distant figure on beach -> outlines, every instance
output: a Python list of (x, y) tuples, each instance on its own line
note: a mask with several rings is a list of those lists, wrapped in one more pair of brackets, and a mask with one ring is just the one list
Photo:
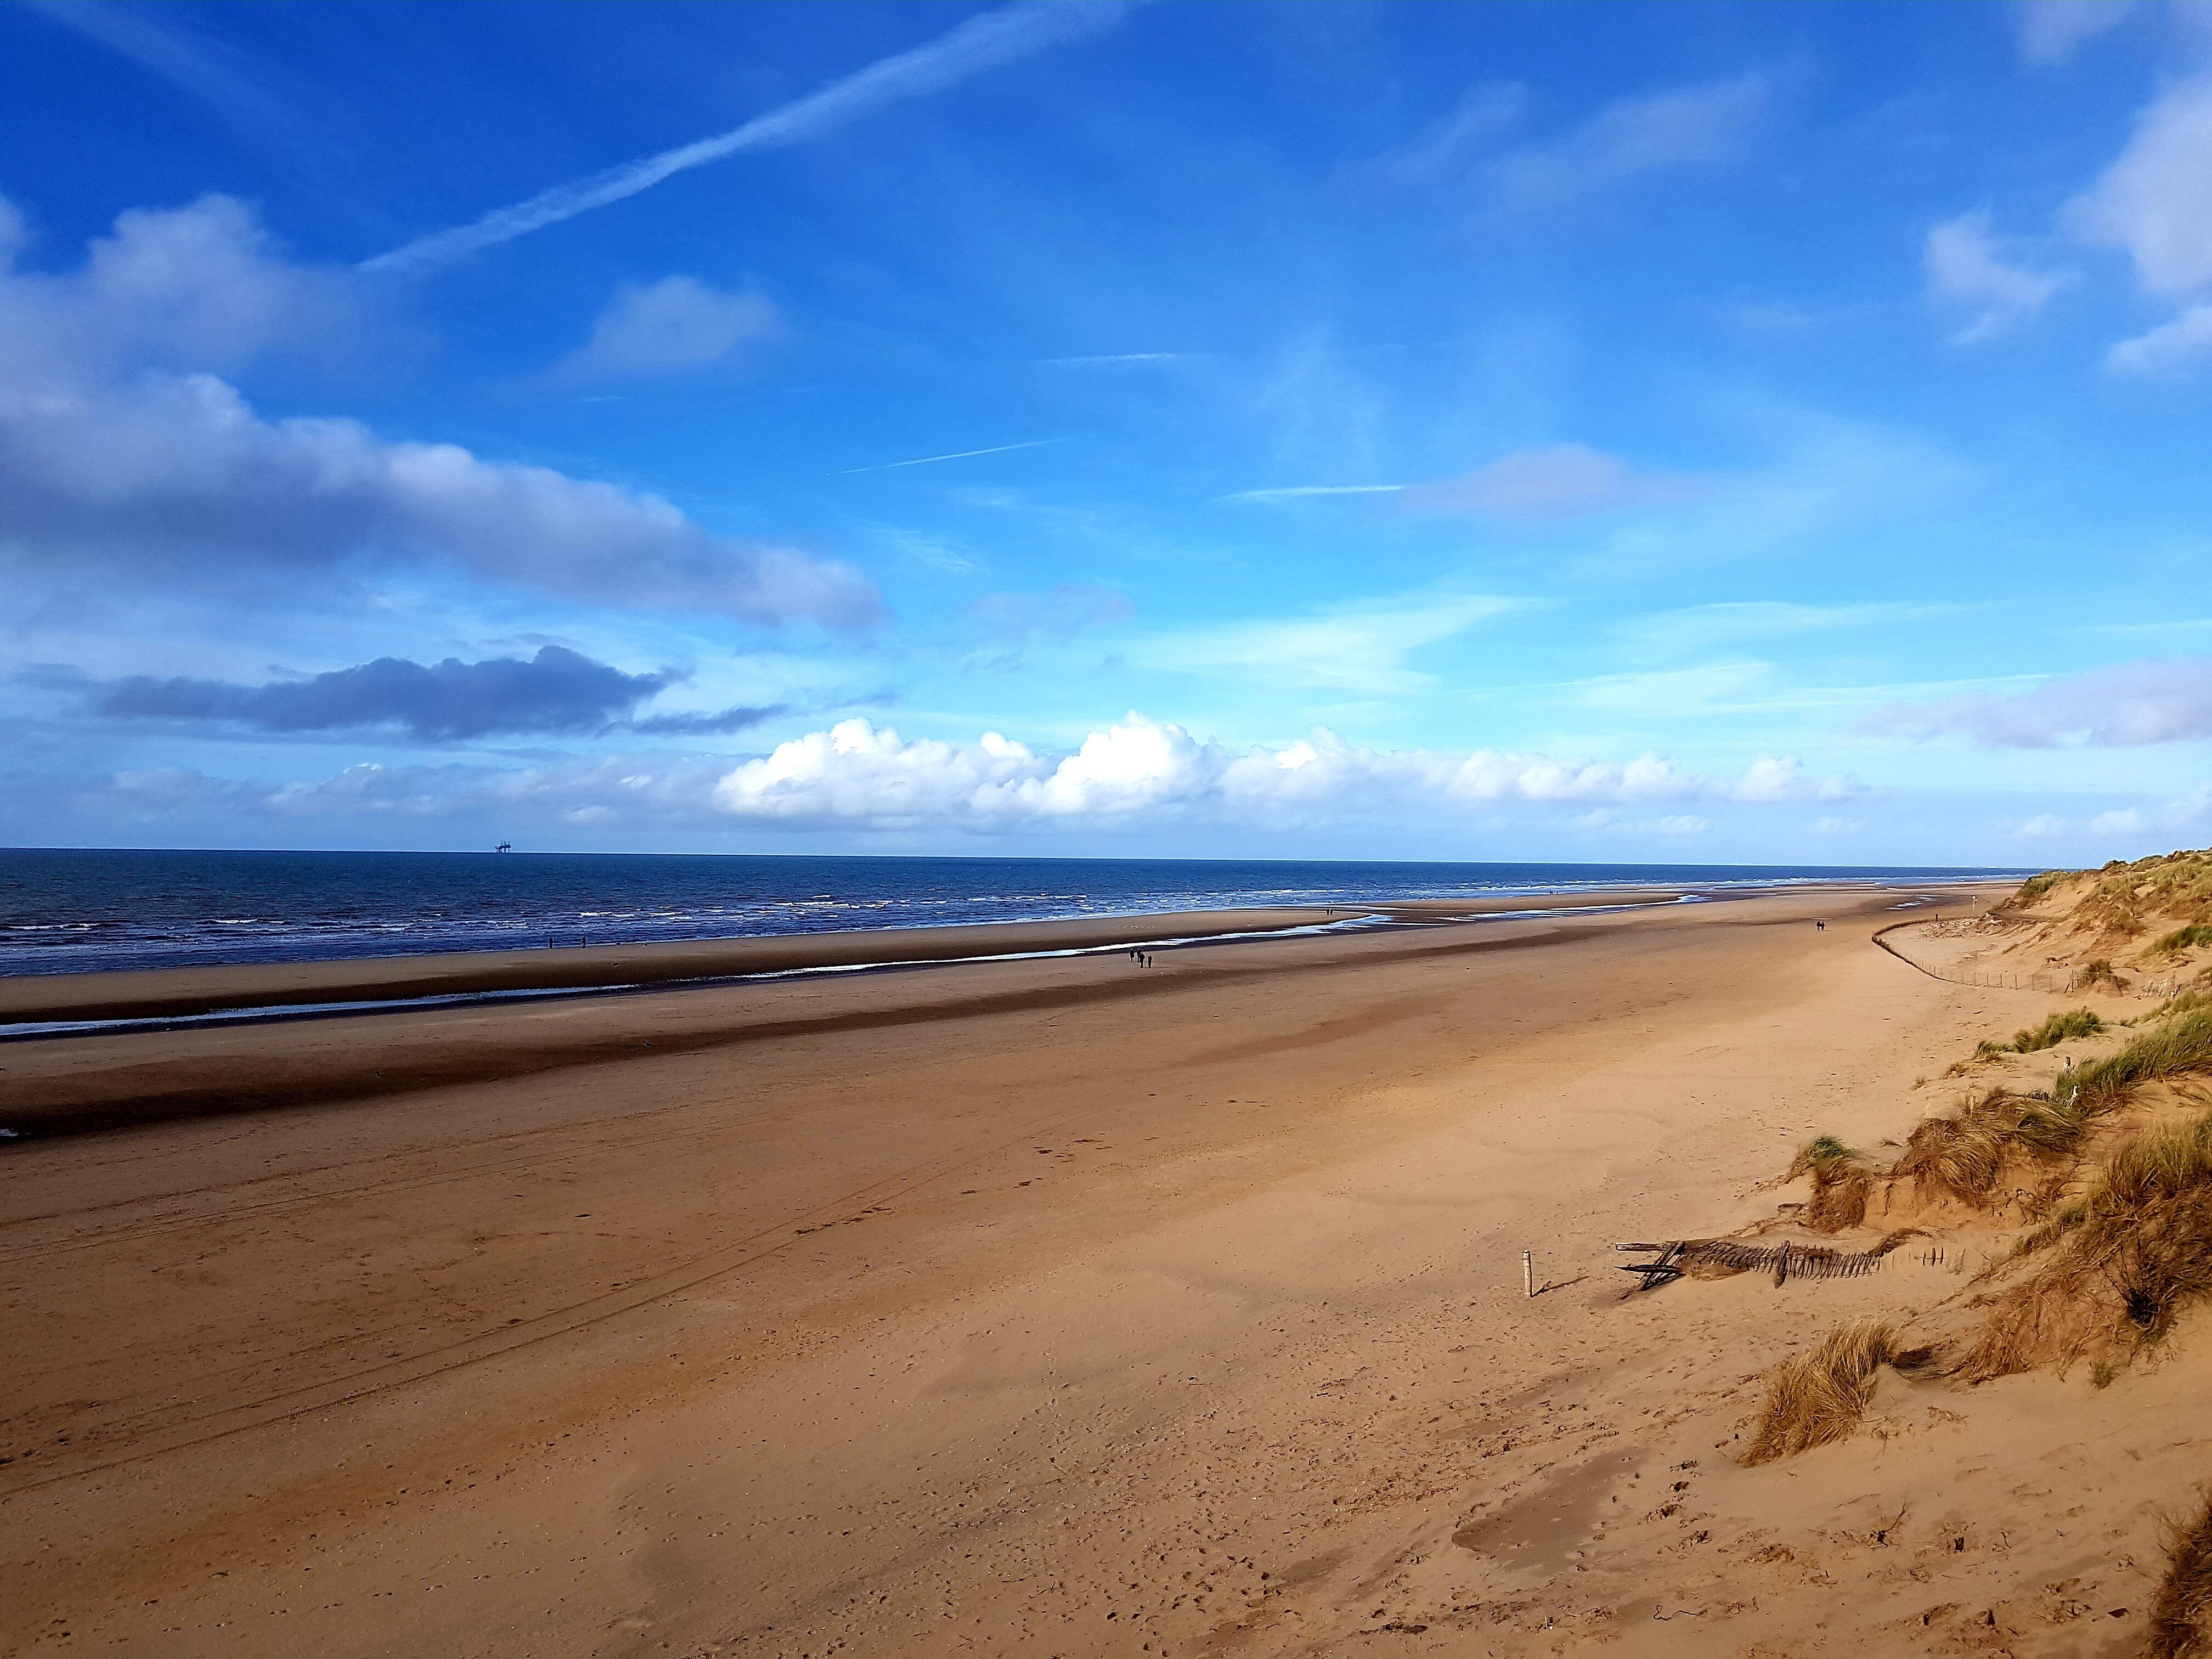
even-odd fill
[(1825, 931), (1826, 926), (1825, 921), (1821, 920), (1816, 920), (1816, 931)]

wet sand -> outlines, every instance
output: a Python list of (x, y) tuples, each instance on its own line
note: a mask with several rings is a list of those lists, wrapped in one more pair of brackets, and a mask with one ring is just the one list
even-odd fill
[(334, 961), (166, 969), (92, 975), (23, 975), (0, 980), (0, 1027), (16, 1023), (185, 1018), (223, 1011), (609, 988), (641, 988), (834, 969), (939, 963), (1056, 951), (1100, 951), (1151, 943), (1312, 928), (1370, 915), (1438, 921), (1539, 909), (1547, 912), (1662, 902), (1683, 896), (1684, 889), (1649, 889), (1530, 897), (1406, 902), (1376, 906), (1275, 907), (953, 927), (871, 930), (674, 942), (404, 955)]
[[(6, 1150), (1, 1200), (0, 1650), (275, 1655), (1390, 1652), (1950, 1652), (1972, 1608), (2057, 1596), (2122, 1629), (2155, 1564), (2156, 1513), (2203, 1472), (2166, 1450), (2192, 1421), (2198, 1372), (2179, 1362), (2122, 1401), (2039, 1376), (1899, 1407), (1890, 1454), (1851, 1443), (1757, 1471), (1729, 1462), (1759, 1369), (1894, 1283), (1733, 1280), (1621, 1300), (1612, 1240), (1716, 1234), (1773, 1206), (1754, 1190), (1814, 1129), (1898, 1133), (1930, 1105), (1911, 1082), (2049, 999), (1936, 981), (1869, 943), (1901, 896), (1802, 890), (1720, 905), (1223, 944), (1164, 952), (1149, 972), (1114, 956), (988, 963), (581, 1000), (6, 1045), (0, 1075), (9, 1109), (127, 1121), (137, 1101), (201, 1104)], [(2004, 1650), (2101, 1653), (2055, 1616)], [(1523, 1297), (1520, 1250), (1551, 1288)]]

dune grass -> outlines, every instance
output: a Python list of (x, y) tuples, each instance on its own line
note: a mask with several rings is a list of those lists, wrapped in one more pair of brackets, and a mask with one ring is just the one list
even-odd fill
[(2015, 1095), (2000, 1086), (1949, 1117), (1927, 1119), (1916, 1127), (1890, 1173), (1892, 1179), (1910, 1179), (1919, 1196), (1950, 1198), (1978, 1209), (1990, 1206), (2007, 1164), (2020, 1157), (2048, 1164), (2077, 1153), (2098, 1113), (2094, 1103)]
[(2093, 1011), (2084, 1008), (2051, 1014), (2040, 1026), (2020, 1029), (2008, 1044), (1986, 1040), (1976, 1044), (1975, 1059), (1982, 1059), (2004, 1053), (2027, 1054), (2043, 1050), (2075, 1038), (2099, 1034), (2106, 1028), (2101, 1018)]
[(2014, 1052), (2024, 1054), (2047, 1049), (2064, 1041), (2097, 1034), (2104, 1029), (2103, 1022), (2095, 1012), (2084, 1008), (2051, 1014), (2039, 1027), (2023, 1029), (2016, 1033), (2012, 1046)]
[(2008, 903), (2014, 905), (2031, 905), (2057, 885), (2081, 872), (2070, 871), (2053, 870), (2041, 872), (2027, 879)]
[(2174, 930), (2158, 939), (2153, 948), (2159, 951), (2177, 954), (2195, 947), (2212, 945), (2212, 923), (2197, 922), (2187, 925)]
[(1925, 1351), (1905, 1349), (1889, 1324), (1869, 1319), (1839, 1327), (1808, 1352), (1784, 1361), (1770, 1373), (1753, 1440), (1740, 1461), (1749, 1467), (1774, 1461), (1849, 1437), (1863, 1416), (1881, 1364), (1917, 1361)]
[(2175, 1524), (2169, 1532), (2167, 1570), (2154, 1600), (2145, 1651), (2152, 1659), (2192, 1659), (2212, 1653), (2212, 1497), (2208, 1497), (2191, 1516)]
[(1990, 1298), (1983, 1328), (1949, 1369), (1974, 1382), (2013, 1375), (2048, 1359), (2063, 1364), (2090, 1355), (2125, 1359), (2163, 1340), (2184, 1308), (2212, 1296), (2212, 1114), (2185, 1125), (2136, 1137), (2112, 1152), (2098, 1185), (2087, 1197), (2063, 1206), (2015, 1246), (2014, 1258), (2040, 1259), (2027, 1279)]
[(2154, 1021), (2154, 1029), (2115, 1054), (2087, 1064), (2060, 1078), (2058, 1097), (2088, 1103), (2093, 1110), (2107, 1110), (2118, 1104), (2140, 1084), (2161, 1078), (2212, 1068), (2212, 1002)]

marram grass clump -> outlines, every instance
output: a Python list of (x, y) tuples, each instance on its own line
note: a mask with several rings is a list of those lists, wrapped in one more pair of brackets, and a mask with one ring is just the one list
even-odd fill
[(1987, 1299), (1990, 1310), (1977, 1336), (1949, 1368), (1957, 1375), (1977, 1382), (2021, 1372), (2047, 1360), (2063, 1365), (2082, 1358), (2124, 1360), (2162, 1340), (2184, 1308), (2212, 1297), (2212, 1114), (2180, 1127), (2136, 1136), (2114, 1151), (2093, 1192), (2059, 1208), (2015, 1247), (2014, 1256), (2035, 1264), (2025, 1279)]
[(2015, 1052), (2025, 1054), (2047, 1049), (2066, 1041), (2097, 1034), (2105, 1028), (2100, 1016), (2092, 1010), (2082, 1008), (2051, 1014), (2040, 1026), (2021, 1030), (2015, 1034), (2011, 1048)]
[(2191, 1659), (2212, 1654), (2212, 1498), (2208, 1498), (2191, 1516), (2173, 1524), (2168, 1534), (2168, 1568), (2154, 1600), (2145, 1651), (2152, 1659)]
[(1865, 1320), (1839, 1327), (1808, 1352), (1782, 1362), (1770, 1374), (1753, 1442), (1741, 1460), (1747, 1466), (1768, 1462), (1844, 1438), (1853, 1431), (1863, 1416), (1881, 1365), (1918, 1363), (1926, 1357), (1926, 1350), (1905, 1348), (1890, 1326), (1881, 1321)]

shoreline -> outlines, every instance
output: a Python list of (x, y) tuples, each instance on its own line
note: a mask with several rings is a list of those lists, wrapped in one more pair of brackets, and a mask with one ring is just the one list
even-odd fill
[[(813, 974), (878, 971), (1096, 953), (1122, 948), (1169, 949), (1253, 937), (1295, 935), (1365, 921), (1375, 927), (1444, 925), (1639, 909), (1674, 903), (1737, 902), (1787, 893), (1857, 895), (1886, 890), (1885, 884), (1842, 881), (1717, 887), (1671, 886), (1451, 899), (1405, 899), (1358, 904), (1170, 910), (1118, 915), (573, 946), (477, 951), (0, 977), (0, 1043), (117, 1031), (186, 1030), (208, 1024), (362, 1016), (416, 1010), (738, 985)], [(1971, 880), (1948, 885), (1969, 889), (2010, 884)]]
[(1394, 901), (1368, 905), (1300, 906), (1156, 912), (1108, 917), (884, 928), (679, 941), (490, 951), (19, 976), (0, 979), (0, 1038), (17, 1025), (189, 1021), (266, 1009), (299, 1018), (320, 1006), (337, 1013), (348, 1006), (431, 1006), (445, 1001), (557, 993), (583, 994), (706, 987), (811, 972), (896, 968), (1194, 943), (1236, 936), (1282, 934), (1370, 917), (1429, 923), (1643, 906), (1719, 896), (1667, 887), (1614, 891), (1470, 899)]

